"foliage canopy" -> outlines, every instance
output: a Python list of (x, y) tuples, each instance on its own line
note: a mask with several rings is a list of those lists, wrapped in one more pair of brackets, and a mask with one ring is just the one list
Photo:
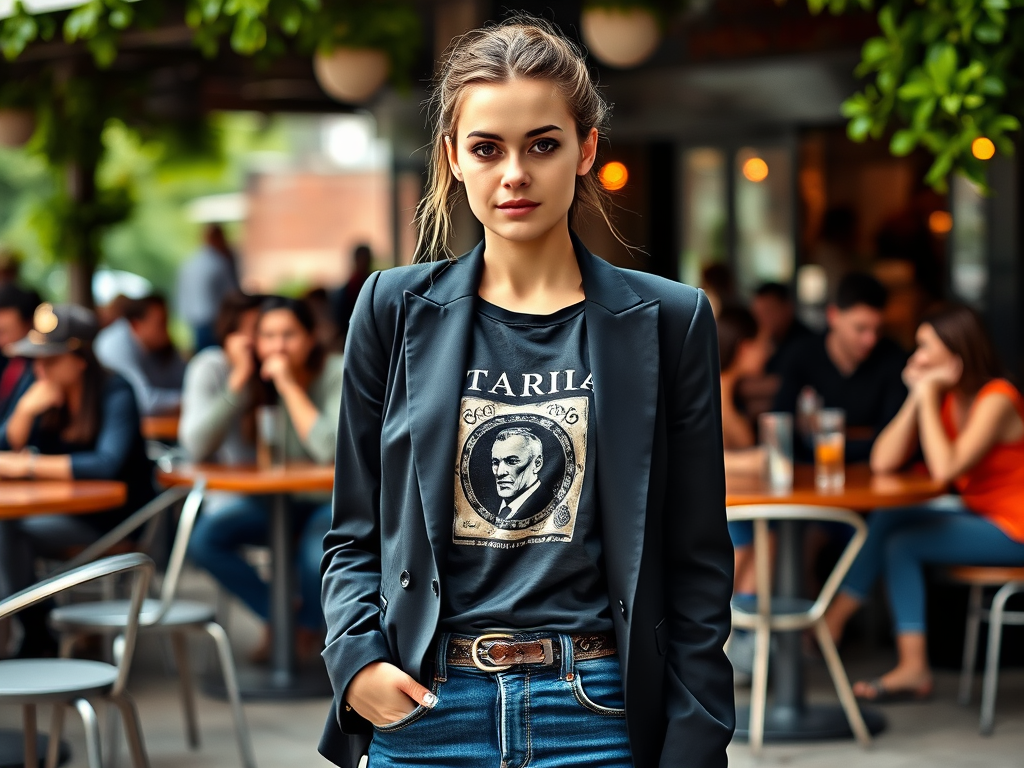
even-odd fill
[[(892, 122), (902, 124), (891, 136), (890, 149), (895, 155), (906, 155), (920, 145), (936, 156), (925, 180), (939, 191), (946, 191), (949, 173), (957, 170), (981, 185), (985, 185), (985, 163), (972, 155), (972, 144), (977, 138), (988, 137), (1000, 153), (1012, 155), (1015, 147), (1011, 135), (1020, 129), (1022, 79), (1024, 75), (1024, 0), (888, 0), (880, 5), (877, 16), (881, 34), (865, 42), (856, 75), (868, 79), (862, 90), (843, 102), (843, 115), (849, 118), (848, 135), (856, 141), (882, 137)], [(807, 0), (812, 12), (842, 13), (854, 4), (854, 0)], [(855, 0), (858, 7), (872, 9), (874, 0)]]

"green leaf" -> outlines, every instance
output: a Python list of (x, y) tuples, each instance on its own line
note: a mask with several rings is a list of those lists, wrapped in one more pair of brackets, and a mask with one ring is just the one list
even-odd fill
[(847, 127), (847, 134), (853, 141), (862, 142), (866, 140), (872, 128), (872, 121), (869, 115), (861, 115), (851, 120)]
[(892, 50), (892, 47), (889, 41), (880, 37), (875, 37), (868, 40), (864, 45), (862, 49), (861, 58), (864, 63), (877, 63), (889, 57)]
[(979, 80), (979, 89), (983, 94), (991, 96), (1003, 96), (1006, 92), (1006, 86), (1002, 79), (994, 75), (989, 75)]
[(924, 67), (933, 82), (935, 93), (944, 94), (949, 91), (952, 78), (957, 69), (957, 55), (955, 47), (947, 43), (936, 43), (929, 46)]
[(889, 38), (898, 38), (893, 9), (891, 5), (886, 5), (879, 11), (878, 18), (878, 23), (885, 36)]
[(893, 155), (900, 156), (906, 156), (917, 146), (918, 140), (918, 134), (912, 130), (905, 129), (896, 132), (893, 136), (890, 143), (890, 150)]
[(988, 130), (992, 133), (1014, 131), (1020, 130), (1021, 126), (1020, 120), (1015, 116), (1007, 114), (1002, 114), (989, 121), (988, 126)]
[(919, 130), (924, 130), (928, 125), (937, 105), (938, 101), (934, 96), (920, 101), (914, 111), (912, 122), (915, 128)]
[(942, 96), (940, 102), (944, 111), (950, 115), (955, 115), (959, 113), (962, 103), (962, 96), (959, 94), (949, 94)]
[(908, 82), (903, 85), (896, 91), (899, 98), (905, 101), (910, 101), (930, 96), (935, 92), (932, 83), (926, 80), (918, 80)]
[(976, 109), (982, 106), (985, 102), (985, 97), (977, 94), (968, 94), (963, 97), (963, 106), (968, 109)]
[(984, 0), (981, 4), (983, 8), (994, 10), (1007, 10), (1010, 8), (1010, 4), (1009, 0)]
[(974, 37), (980, 42), (987, 44), (995, 44), (1002, 40), (1003, 34), (1003, 28), (990, 21), (983, 21), (974, 26)]

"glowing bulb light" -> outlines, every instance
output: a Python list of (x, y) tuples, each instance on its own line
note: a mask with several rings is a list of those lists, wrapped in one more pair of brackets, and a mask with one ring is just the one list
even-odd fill
[(994, 156), (996, 151), (994, 143), (989, 139), (985, 137), (978, 137), (972, 143), (971, 148), (973, 156), (980, 160), (989, 160)]
[(759, 157), (751, 157), (744, 162), (742, 168), (742, 172), (745, 178), (752, 182), (759, 183), (763, 181), (768, 177), (769, 169), (765, 160)]
[(611, 191), (616, 191), (622, 189), (627, 183), (629, 176), (628, 170), (623, 163), (616, 161), (612, 161), (604, 165), (600, 170), (598, 174), (599, 181), (604, 189)]
[(928, 225), (931, 232), (937, 235), (943, 235), (947, 234), (952, 230), (953, 224), (952, 216), (948, 211), (938, 210), (930, 214), (928, 220)]

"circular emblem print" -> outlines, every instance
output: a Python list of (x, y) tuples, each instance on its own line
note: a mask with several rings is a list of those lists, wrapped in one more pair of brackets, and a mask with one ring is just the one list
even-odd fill
[(481, 517), (496, 527), (506, 530), (522, 530), (536, 525), (556, 512), (555, 524), (562, 528), (572, 519), (569, 510), (563, 502), (575, 479), (577, 467), (572, 440), (562, 427), (552, 419), (538, 414), (518, 413), (496, 416), (482, 423), (469, 435), (463, 447), (459, 465), (460, 482), (466, 498)]

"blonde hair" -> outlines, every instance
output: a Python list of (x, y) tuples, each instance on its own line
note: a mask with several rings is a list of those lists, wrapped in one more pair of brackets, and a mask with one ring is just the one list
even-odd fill
[[(417, 208), (416, 221), (418, 232), (414, 261), (435, 260), (443, 256), (454, 258), (448, 246), (452, 233), (451, 210), (465, 193), (455, 180), (447, 160), (445, 138), (453, 136), (466, 88), (482, 83), (499, 84), (519, 78), (551, 81), (561, 93), (576, 125), (578, 139), (583, 142), (593, 127), (604, 137), (611, 109), (599, 92), (589, 72), (582, 51), (551, 23), (525, 14), (518, 14), (505, 21), (471, 31), (454, 40), (445, 53), (437, 69), (428, 106), (433, 132), (427, 187)], [(570, 227), (582, 211), (600, 216), (621, 241), (608, 213), (609, 199), (593, 168), (585, 175), (576, 177), (575, 195), (569, 211)]]

